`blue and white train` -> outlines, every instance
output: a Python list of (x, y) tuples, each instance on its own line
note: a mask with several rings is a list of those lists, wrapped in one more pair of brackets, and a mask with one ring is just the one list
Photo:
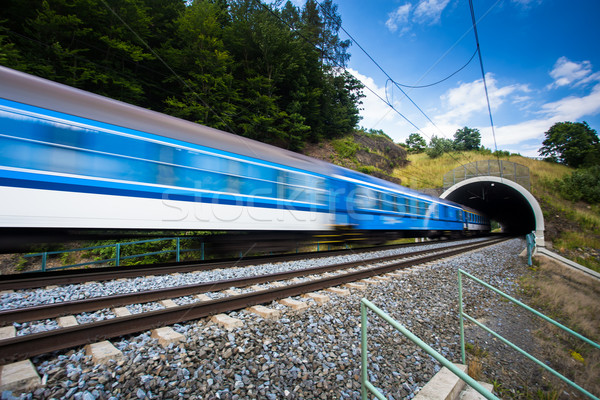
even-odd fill
[(0, 66), (0, 228), (5, 234), (15, 230), (31, 232), (42, 229), (147, 230), (292, 231), (316, 233), (348, 227), (354, 231), (396, 234), (400, 236), (437, 235), (453, 232), (489, 231), (489, 222), (484, 215), (454, 203), (431, 197), (392, 183), (255, 141), (86, 92)]

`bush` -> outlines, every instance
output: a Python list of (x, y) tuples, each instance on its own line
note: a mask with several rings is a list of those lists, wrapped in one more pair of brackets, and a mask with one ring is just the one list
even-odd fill
[(360, 150), (360, 145), (355, 142), (350, 138), (343, 138), (332, 141), (333, 148), (338, 156), (344, 159), (354, 159), (358, 150)]
[(591, 167), (574, 171), (570, 176), (566, 176), (562, 180), (558, 180), (557, 185), (562, 197), (568, 200), (575, 201), (584, 201), (591, 204), (600, 203), (600, 165), (596, 165)]
[(508, 151), (504, 150), (497, 150), (492, 153), (494, 157), (508, 157), (512, 154)]
[(440, 138), (435, 136), (433, 136), (430, 141), (429, 147), (427, 148), (426, 153), (430, 158), (437, 158), (441, 156), (445, 153), (450, 152), (454, 150), (454, 144), (452, 140), (444, 138)]

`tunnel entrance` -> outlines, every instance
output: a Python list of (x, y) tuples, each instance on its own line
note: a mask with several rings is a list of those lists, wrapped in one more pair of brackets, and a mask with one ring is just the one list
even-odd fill
[[(544, 224), (543, 215), (538, 202), (529, 191), (521, 183), (529, 187), (529, 173), (526, 167), (510, 162), (505, 161), (490, 160), (470, 164), (480, 164), (475, 166), (462, 166), (446, 174), (444, 181), (446, 187), (448, 180), (453, 184), (447, 188), (440, 197), (462, 204), (485, 213), (492, 220), (498, 221), (504, 232), (514, 234), (525, 234), (535, 231), (537, 246), (544, 246)], [(452, 179), (445, 178), (452, 173)], [(520, 183), (515, 182), (520, 179)]]

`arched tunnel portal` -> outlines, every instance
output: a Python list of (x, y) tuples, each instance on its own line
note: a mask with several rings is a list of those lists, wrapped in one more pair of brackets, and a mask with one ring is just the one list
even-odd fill
[(505, 232), (513, 234), (525, 234), (535, 231), (536, 235), (536, 244), (544, 247), (544, 224), (543, 215), (538, 202), (528, 190), (514, 181), (494, 176), (477, 176), (457, 183), (446, 190), (440, 197), (462, 204), (485, 213), (490, 219), (499, 222)]

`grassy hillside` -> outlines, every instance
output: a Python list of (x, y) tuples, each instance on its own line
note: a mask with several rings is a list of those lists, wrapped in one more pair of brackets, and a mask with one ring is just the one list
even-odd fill
[(346, 136), (336, 139), (323, 141), (317, 144), (310, 144), (305, 147), (304, 154), (341, 166), (384, 179), (400, 183), (392, 174), (396, 168), (407, 165), (407, 153), (405, 149), (398, 145), (390, 138), (382, 132), (374, 130), (368, 131), (360, 130)]
[[(545, 239), (550, 241), (555, 249), (565, 256), (600, 272), (600, 206), (566, 200), (561, 197), (555, 187), (555, 181), (571, 173), (573, 169), (557, 164), (535, 160), (520, 156), (508, 156), (499, 158), (529, 167), (531, 179), (531, 191), (540, 204), (543, 212), (546, 228)], [(476, 161), (492, 159), (492, 155), (476, 152), (455, 152), (432, 160), (425, 153), (409, 155), (410, 164), (404, 168), (396, 168), (392, 175), (401, 180), (403, 185), (416, 189), (433, 188), (441, 188), (443, 184), (443, 174), (461, 165)]]

